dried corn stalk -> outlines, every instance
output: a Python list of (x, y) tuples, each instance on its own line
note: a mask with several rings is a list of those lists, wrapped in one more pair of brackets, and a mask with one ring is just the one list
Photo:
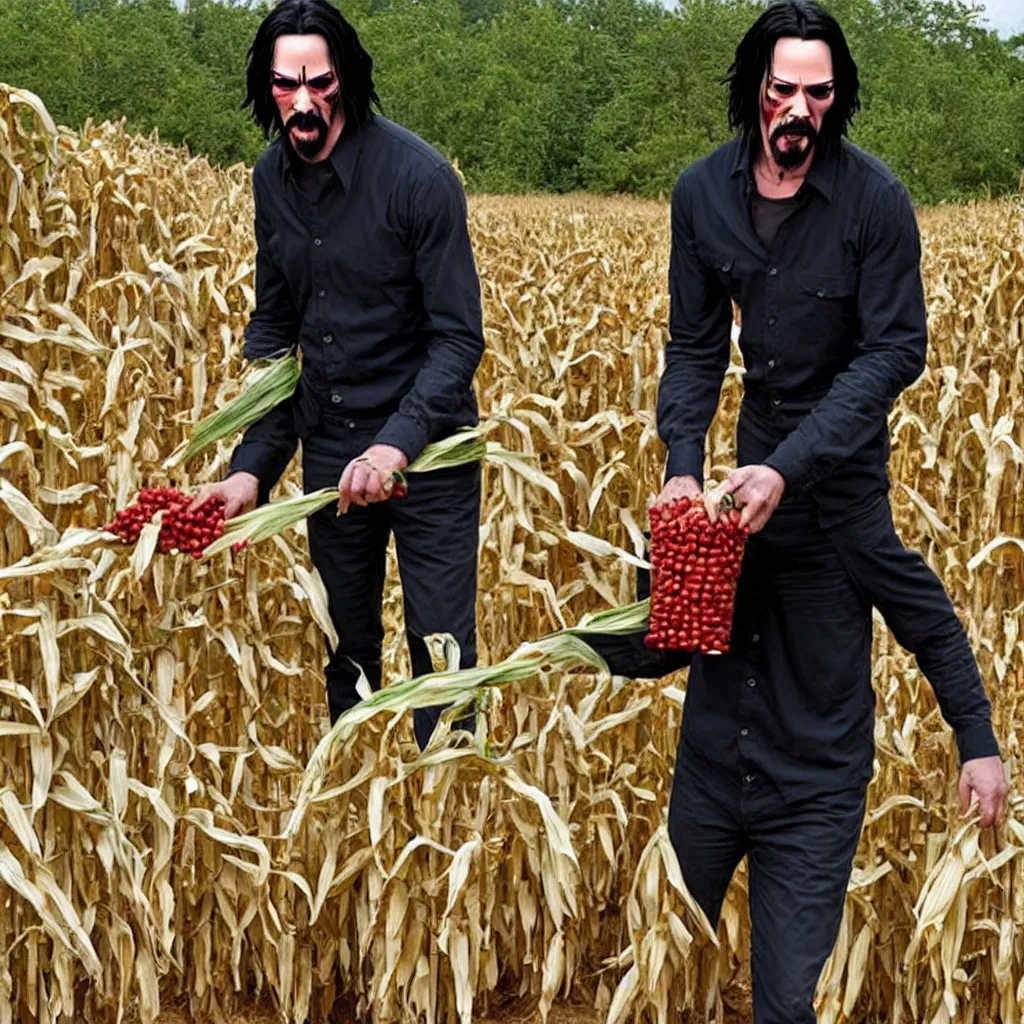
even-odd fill
[[(98, 530), (142, 485), (194, 486), (223, 472), (233, 440), (225, 437), (185, 464), (172, 461), (198, 423), (239, 393), (241, 334), (253, 302), (250, 180), (242, 166), (223, 171), (110, 125), (58, 131), (35, 96), (0, 86), (0, 490), (0, 1023), (117, 1022), (130, 1004), (152, 1022), (163, 999), (185, 993), (194, 1012), (218, 1021), (258, 993), (271, 994), (286, 1021), (316, 1020), (342, 990), (380, 1022), (465, 1022), (506, 997), (532, 996), (543, 1012), (565, 996), (588, 999), (612, 1020), (674, 1021), (682, 1008), (714, 1014), (742, 988), (749, 933), (740, 871), (713, 942), (680, 879), (663, 827), (686, 677), (620, 686), (595, 669), (566, 673), (539, 657), (516, 682), (473, 689), (481, 725), (474, 738), (444, 734), (420, 756), (407, 713), (373, 715), (341, 740), (329, 739), (322, 673), (326, 604), (322, 581), (309, 569), (301, 523), (234, 560), (226, 553), (205, 563), (123, 550)], [(668, 219), (664, 205), (623, 200), (486, 198), (471, 202), (471, 229), (482, 274), (488, 347), (477, 380), (482, 412), (498, 424), (490, 442), (533, 461), (485, 465), (479, 608), (481, 667), (527, 655), (522, 644), (586, 621), (586, 615), (632, 602), (648, 501), (657, 489), (663, 457), (652, 417), (665, 337)], [(893, 499), (903, 539), (921, 548), (947, 584), (978, 651), (1015, 781), (1022, 665), (1022, 422), (1014, 403), (1024, 391), (1024, 210), (1007, 201), (922, 214), (932, 346), (927, 372), (893, 409)], [(1019, 797), (998, 845), (956, 814), (956, 750), (915, 667), (880, 625), (876, 636), (877, 764), (838, 947), (821, 979), (823, 1020), (1017, 1021), (1024, 982), (1024, 835)], [(743, 377), (734, 361), (710, 438), (709, 474), (728, 469)], [(385, 593), (387, 679), (407, 678), (397, 583)], [(301, 492), (295, 468), (279, 487), (283, 497)]]

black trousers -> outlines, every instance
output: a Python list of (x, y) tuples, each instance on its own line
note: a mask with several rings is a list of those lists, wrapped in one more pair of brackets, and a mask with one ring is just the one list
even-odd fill
[[(688, 889), (716, 929), (725, 895), (737, 865), (747, 856), (748, 870), (754, 1024), (814, 1024), (813, 996), (821, 970), (832, 950), (840, 927), (848, 882), (863, 823), (867, 791), (866, 784), (787, 804), (772, 780), (762, 776), (742, 777), (689, 748), (680, 736), (668, 812), (669, 833)], [(658, 678), (689, 665), (689, 653), (652, 651), (645, 647), (642, 633), (624, 636), (590, 635), (586, 641), (605, 658), (612, 673), (637, 678)], [(638, 599), (649, 595), (649, 574), (638, 572)]]
[[(386, 550), (393, 531), (403, 594), (406, 634), (414, 677), (434, 670), (423, 638), (431, 633), (450, 632), (460, 646), (460, 668), (476, 666), (476, 607), (481, 475), (478, 463), (464, 467), (410, 475), (407, 496), (365, 506), (353, 506), (341, 517), (333, 504), (310, 517), (308, 528), (310, 555), (326, 586), (331, 616), (340, 646), (331, 652), (325, 677), (331, 721), (360, 701), (355, 688), (361, 667), (373, 689), (381, 687), (382, 601), (386, 572)], [(324, 417), (314, 435), (303, 440), (303, 472), (306, 491), (337, 486), (346, 464), (371, 446), (384, 421)], [(443, 708), (435, 707), (414, 711), (415, 734), (421, 749), (427, 744)]]
[(841, 922), (848, 882), (862, 827), (866, 801), (866, 784), (787, 805), (770, 779), (756, 777), (749, 781), (727, 775), (681, 745), (674, 775), (668, 818), (670, 835), (688, 889), (716, 928), (725, 894), (735, 870), (744, 856), (748, 858), (749, 907), (751, 920), (751, 959), (754, 1024), (815, 1024), (813, 997), (822, 968), (833, 948)]

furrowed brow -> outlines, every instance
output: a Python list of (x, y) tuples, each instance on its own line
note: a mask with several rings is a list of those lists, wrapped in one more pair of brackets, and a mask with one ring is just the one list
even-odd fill
[[(792, 82), (774, 75), (773, 74), (770, 81), (774, 84), (796, 87), (797, 83)], [(805, 84), (805, 88), (816, 88), (834, 85), (834, 79), (829, 79), (821, 82), (809, 83)]]

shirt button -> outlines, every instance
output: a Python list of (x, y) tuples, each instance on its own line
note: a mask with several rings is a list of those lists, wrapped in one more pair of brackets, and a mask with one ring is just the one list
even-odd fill
[(731, 261), (723, 263), (721, 269), (725, 272), (730, 272), (732, 265)]
[(777, 321), (776, 317), (772, 316), (767, 321), (769, 326), (773, 326), (775, 325)]
[(771, 267), (768, 272), (770, 276), (775, 277), (773, 276), (777, 276), (778, 270), (776, 267)]
[(747, 686), (751, 688), (755, 688), (757, 684), (755, 678), (748, 678), (746, 681)]
[(333, 340), (332, 334), (328, 333), (323, 336), (323, 340), (325, 344), (331, 344)]
[(767, 363), (768, 370), (771, 370), (775, 368), (776, 363), (774, 359), (769, 359)]
[(744, 777), (744, 782), (749, 785), (753, 783), (755, 777), (751, 774), (746, 774)]
[(742, 727), (740, 731), (740, 735), (744, 737), (748, 736), (750, 730), (746, 727)]
[(817, 297), (822, 298), (826, 295), (824, 289), (819, 288), (816, 292)]
[(778, 407), (781, 406), (781, 399), (777, 398), (775, 398), (772, 403), (774, 407)]
[(347, 427), (351, 430), (355, 430), (356, 426), (355, 422), (350, 420), (349, 422), (348, 420)]
[(343, 400), (341, 394), (334, 393), (331, 397), (332, 403), (337, 404), (341, 404)]
[(322, 239), (318, 237), (314, 239), (314, 245), (318, 247), (322, 245)]
[(756, 644), (760, 642), (760, 636), (757, 632), (751, 635), (751, 641)]
[(318, 290), (318, 295), (321, 299), (322, 298), (326, 296), (326, 290), (322, 289)]

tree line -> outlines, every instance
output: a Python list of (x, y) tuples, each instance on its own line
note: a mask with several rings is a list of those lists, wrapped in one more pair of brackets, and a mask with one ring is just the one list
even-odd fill
[[(738, 41), (763, 7), (763, 0), (683, 0), (671, 11), (655, 0), (338, 0), (375, 60), (375, 77), (386, 115), (413, 129), (459, 163), (471, 191), (584, 191), (667, 194), (682, 168), (729, 137), (724, 78)], [(0, 0), (0, 80), (38, 93), (59, 122), (78, 128), (87, 120), (126, 119), (130, 128), (159, 135), (223, 165), (254, 161), (266, 143), (242, 110), (246, 53), (260, 19), (271, 5), (264, 0), (190, 0), (182, 11), (170, 0)], [(825, 0), (844, 28), (860, 69), (862, 106), (851, 137), (887, 162), (922, 204), (1017, 190), (1024, 167), (1024, 35), (1007, 41), (982, 28), (965, 0)]]

